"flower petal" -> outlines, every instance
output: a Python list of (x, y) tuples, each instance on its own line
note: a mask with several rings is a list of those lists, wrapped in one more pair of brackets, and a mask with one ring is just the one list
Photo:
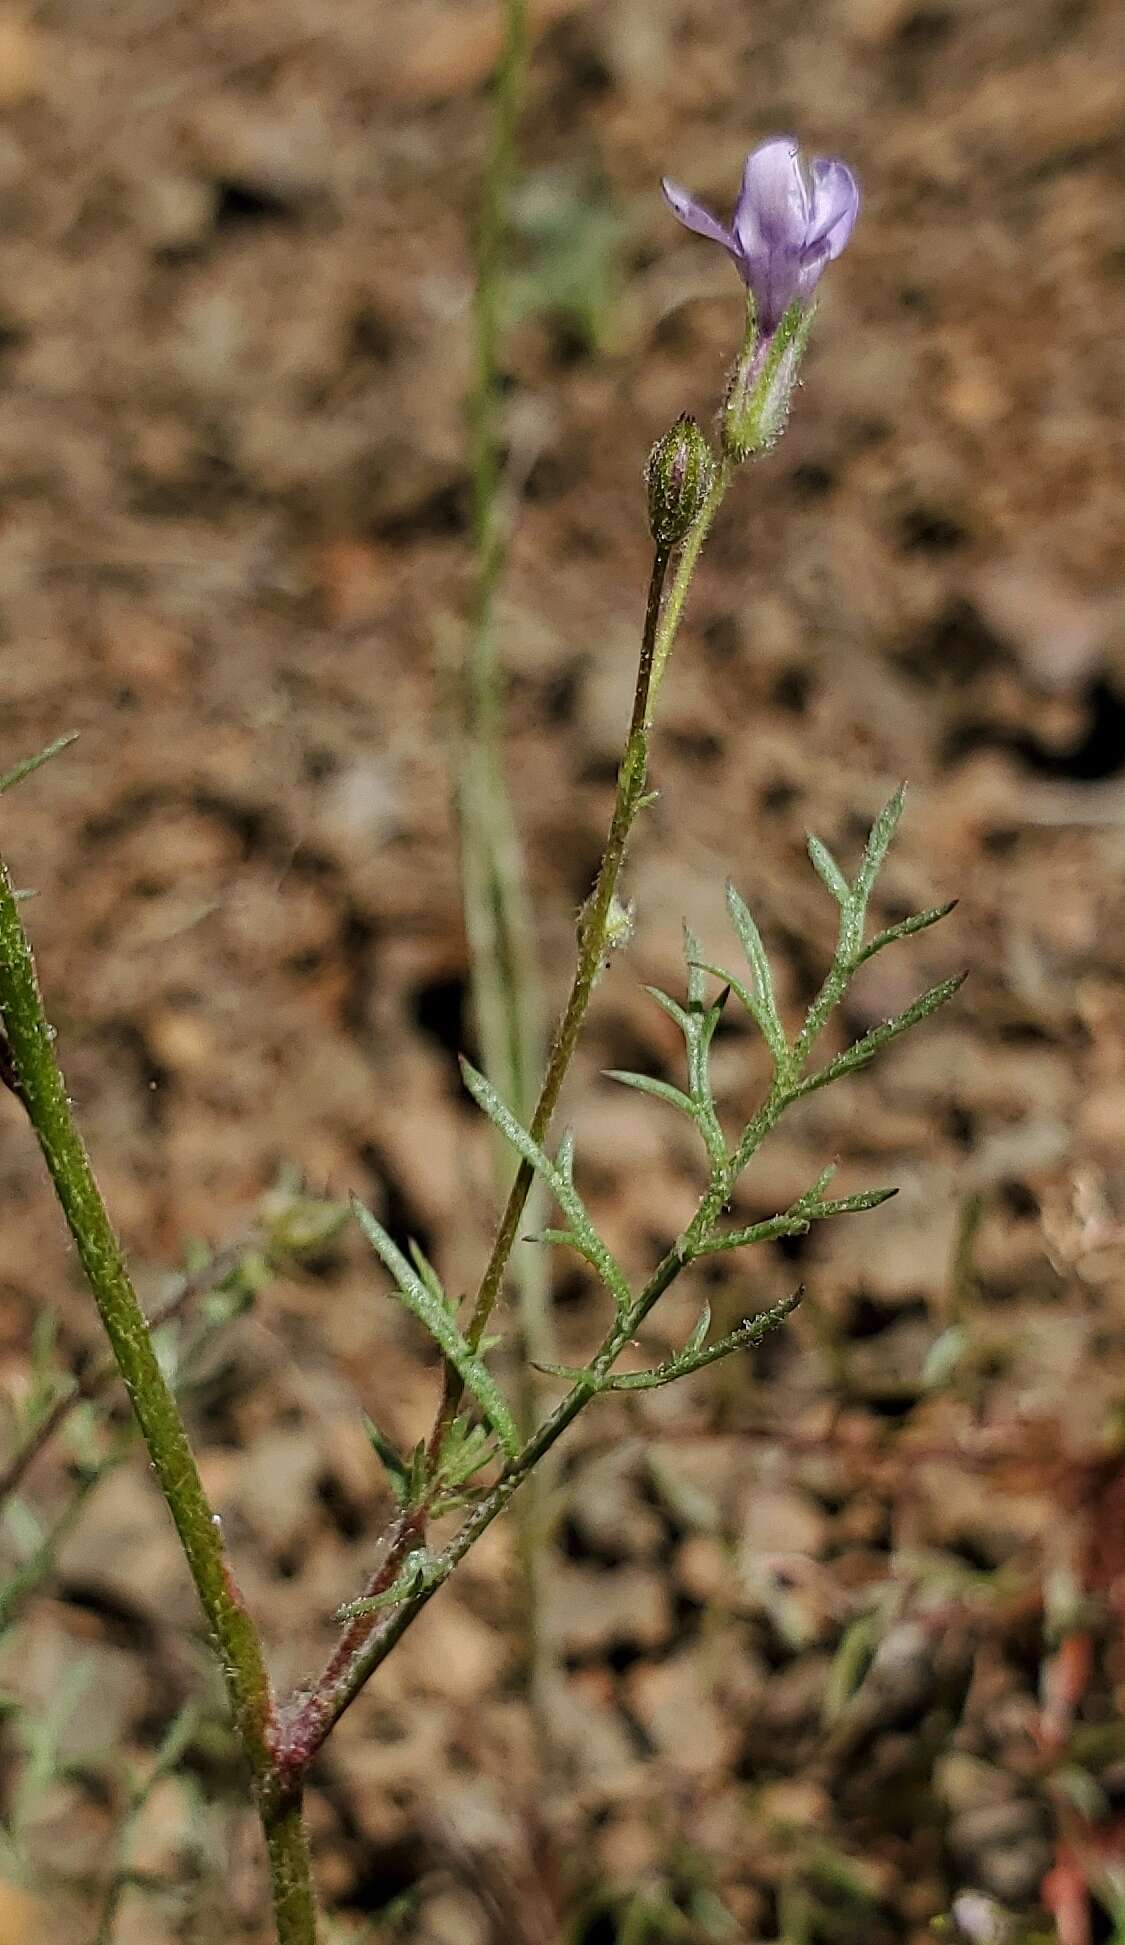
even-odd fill
[(803, 255), (797, 277), (794, 293), (804, 305), (811, 302), (820, 278), (830, 259), (827, 243), (823, 241), (808, 248)]
[(713, 216), (685, 189), (665, 177), (662, 181), (662, 188), (666, 201), (679, 221), (692, 231), (719, 243), (729, 250), (734, 248), (731, 232)]
[(798, 144), (793, 137), (775, 137), (761, 145), (747, 156), (733, 226), (736, 240), (748, 256), (766, 247), (799, 250), (805, 240), (810, 218), (810, 198)]
[(843, 162), (834, 159), (816, 158), (811, 165), (813, 188), (811, 221), (806, 240), (807, 247), (827, 243), (827, 258), (833, 260), (839, 256), (849, 240), (858, 214), (859, 192), (854, 176)]

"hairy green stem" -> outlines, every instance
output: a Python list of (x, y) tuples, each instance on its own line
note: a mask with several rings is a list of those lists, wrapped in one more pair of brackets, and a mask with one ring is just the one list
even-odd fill
[(304, 1824), (300, 1791), (292, 1791), (261, 1811), (268, 1855), (274, 1920), (278, 1945), (316, 1945), (317, 1925), (307, 1834)]
[(676, 570), (664, 607), (656, 640), (652, 681), (653, 695), (657, 690), (678, 631), (700, 553), (729, 486), (734, 469), (734, 463), (725, 454), (717, 466), (710, 490), (681, 547)]
[[(531, 1139), (540, 1144), (549, 1128), (605, 954), (610, 911), (630, 835), (643, 792), (648, 759), (649, 707), (661, 599), (669, 558), (669, 550), (657, 548), (653, 562), (631, 719), (608, 836), (595, 886), (580, 921), (579, 955), (571, 990), (556, 1032), (530, 1127)], [(495, 1306), (535, 1173), (526, 1160), (520, 1164), (505, 1207), (466, 1334), (472, 1347), (478, 1346)]]
[(161, 1369), (147, 1323), (74, 1118), (54, 1049), (54, 1034), (45, 1015), (33, 959), (6, 867), (0, 860), (0, 1009), (14, 1089), (29, 1117), (177, 1533), (219, 1655), (235, 1725), (253, 1775), (265, 1833), (274, 1867), (275, 1893), (284, 1897), (277, 1907), (279, 1945), (314, 1945), (315, 1933), (308, 1854), (297, 1809), (279, 1793), (274, 1746), (274, 1703), (260, 1639), (236, 1586), (226, 1556), (219, 1522), (207, 1499), (176, 1399)]

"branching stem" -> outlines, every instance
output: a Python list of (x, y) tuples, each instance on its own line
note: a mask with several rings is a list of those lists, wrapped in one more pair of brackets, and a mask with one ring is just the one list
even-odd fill
[[(667, 603), (663, 597), (672, 549), (657, 545), (652, 563), (630, 723), (606, 843), (593, 890), (580, 920), (578, 960), (570, 993), (556, 1031), (528, 1132), (539, 1145), (548, 1132), (605, 955), (608, 921), (631, 832), (645, 792), (653, 695), (676, 638), (698, 556), (732, 477), (733, 467), (725, 457), (717, 468), (712, 488), (683, 544)], [(320, 1677), (283, 1712), (288, 1722), (283, 1759), (298, 1777), (386, 1653), (455, 1561), (432, 1586), (387, 1614), (361, 1617), (350, 1624)], [(505, 1205), (466, 1333), (470, 1346), (479, 1346), (498, 1298), (534, 1179), (532, 1166), (521, 1160)], [(494, 1508), (482, 1521), (479, 1507), (461, 1531), (470, 1535), (457, 1559), (498, 1512), (592, 1394), (585, 1389), (569, 1411), (565, 1399), (534, 1433), (525, 1451), (482, 1504)], [(401, 1515), (388, 1532), (380, 1564), (362, 1592), (368, 1599), (387, 1590), (425, 1527), (428, 1509), (422, 1507), (409, 1519)], [(428, 1445), (431, 1472), (435, 1474), (444, 1438), (459, 1406), (464, 1388), (450, 1367), (445, 1368), (442, 1399)], [(667, 1285), (662, 1282), (652, 1293), (642, 1317)], [(726, 1195), (716, 1189), (715, 1215)], [(670, 1269), (675, 1275), (685, 1259), (678, 1256)]]

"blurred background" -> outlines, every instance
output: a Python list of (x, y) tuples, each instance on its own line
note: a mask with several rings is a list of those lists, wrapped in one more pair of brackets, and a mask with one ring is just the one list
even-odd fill
[[(814, 990), (834, 939), (834, 909), (803, 855), (809, 826), (852, 866), (872, 815), (903, 776), (912, 794), (878, 897), (883, 920), (958, 896), (954, 917), (869, 966), (841, 1022), (851, 1038), (964, 964), (972, 977), (954, 1005), (865, 1076), (812, 1098), (770, 1141), (740, 1196), (749, 1219), (785, 1205), (836, 1156), (841, 1189), (898, 1184), (886, 1208), (694, 1276), (653, 1320), (650, 1349), (683, 1338), (705, 1290), (723, 1327), (805, 1282), (805, 1308), (755, 1359), (588, 1415), (569, 1442), (535, 1626), (553, 1676), (532, 1712), (514, 1526), (494, 1528), (344, 1721), (318, 1772), (309, 1814), (332, 1936), (456, 1945), (638, 1945), (647, 1940), (919, 1941), (941, 1920), (975, 1939), (1125, 1937), (1123, 1310), (1125, 655), (1122, 646), (1123, 20), (1110, 0), (544, 0), (534, 8), (503, 356), (509, 475), (520, 505), (498, 611), (509, 684), (507, 759), (552, 1008), (568, 984), (575, 914), (599, 855), (631, 693), (648, 555), (641, 472), (650, 444), (681, 409), (711, 421), (741, 324), (740, 287), (723, 256), (676, 226), (657, 193), (668, 172), (726, 213), (747, 147), (781, 130), (854, 166), (865, 198), (853, 245), (829, 274), (791, 426), (775, 455), (738, 478), (703, 564), (662, 701), (650, 812), (626, 871), (636, 934), (601, 984), (565, 1102), (592, 1211), (629, 1266), (644, 1268), (695, 1204), (699, 1161), (671, 1115), (599, 1077), (611, 1065), (678, 1078), (676, 1032), (642, 987), (680, 988), (680, 920), (732, 965), (721, 883), (732, 875), (759, 918), (787, 1018)], [(0, 11), (0, 769), (72, 728), (78, 745), (4, 800), (3, 849), (21, 886), (72, 1093), (147, 1299), (159, 1301), (171, 1267), (241, 1238), (285, 1169), (316, 1195), (362, 1194), (396, 1233), (418, 1235), (456, 1291), (479, 1270), (493, 1204), (489, 1135), (460, 1090), (455, 1055), (474, 1045), (451, 800), (449, 693), (467, 631), (472, 229), (489, 128), (499, 9), (475, 0), (57, 0)], [(207, 1355), (191, 1410), (205, 1473), (282, 1684), (315, 1668), (388, 1512), (361, 1411), (409, 1443), (433, 1411), (434, 1362), (349, 1231), (261, 1291)], [(171, 1528), (138, 1452), (104, 1475), (1, 1643), (2, 1938), (84, 1938), (130, 1794), (180, 1704), (211, 1681)], [(219, 1697), (212, 1694), (179, 1774), (154, 1789), (137, 1824), (120, 1944), (263, 1939), (263, 1880)], [(0, 1102), (0, 1375), (14, 1410), (29, 1392), (33, 1322), (49, 1312), (63, 1368), (97, 1357), (97, 1329), (17, 1104)], [(89, 1462), (70, 1436), (40, 1458), (2, 1535), (7, 1571), (27, 1560)], [(732, 1017), (716, 1047), (722, 1111), (747, 1118), (766, 1075), (760, 1044)], [(561, 1256), (553, 1266), (564, 1356), (589, 1348), (599, 1299)]]

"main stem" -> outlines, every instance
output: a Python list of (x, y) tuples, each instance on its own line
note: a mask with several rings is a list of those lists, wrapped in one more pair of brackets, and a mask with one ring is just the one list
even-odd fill
[(315, 1922), (307, 1845), (301, 1825), (299, 1798), (281, 1788), (274, 1747), (274, 1701), (259, 1636), (232, 1578), (218, 1521), (206, 1496), (178, 1405), (156, 1357), (150, 1331), (72, 1112), (54, 1049), (54, 1034), (45, 1015), (32, 954), (6, 867), (0, 859), (0, 1010), (14, 1090), (26, 1109), (122, 1377), (219, 1654), (236, 1730), (250, 1766), (270, 1856), (279, 1945), (315, 1945)]

